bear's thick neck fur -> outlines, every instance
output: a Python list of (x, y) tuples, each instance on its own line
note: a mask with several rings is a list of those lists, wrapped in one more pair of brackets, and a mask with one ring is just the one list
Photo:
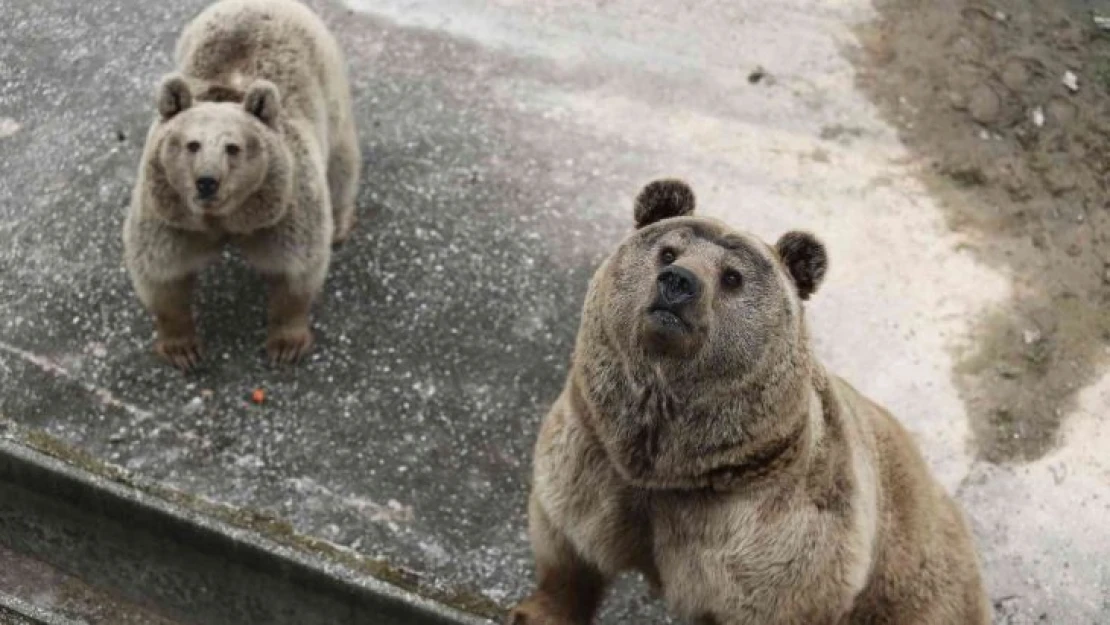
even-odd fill
[(759, 481), (761, 477), (773, 472), (780, 477), (795, 465), (801, 475), (821, 427), (822, 398), (826, 381), (823, 371), (810, 352), (804, 321), (799, 319), (800, 335), (772, 343), (743, 374), (700, 367), (692, 361), (675, 362), (659, 359), (627, 347), (627, 342), (605, 330), (598, 296), (592, 290), (585, 307), (569, 383), (570, 398), (587, 428), (597, 437), (618, 472), (633, 486), (660, 489), (698, 489), (741, 490)]

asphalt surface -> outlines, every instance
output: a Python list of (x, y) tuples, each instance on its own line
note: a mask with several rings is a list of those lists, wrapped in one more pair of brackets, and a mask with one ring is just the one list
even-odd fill
[[(587, 280), (603, 255), (631, 226), (631, 200), (641, 185), (658, 176), (687, 176), (707, 211), (770, 239), (789, 228), (812, 228), (829, 242), (833, 274), (811, 306), (817, 349), (832, 367), (891, 408), (915, 432), (941, 478), (969, 507), (1002, 623), (1090, 623), (1110, 621), (1110, 547), (1106, 543), (1110, 441), (1096, 419), (1110, 403), (1107, 380), (1089, 391), (1059, 454), (1023, 468), (976, 464), (968, 452), (966, 416), (950, 380), (951, 344), (964, 338), (970, 318), (1006, 298), (1006, 279), (974, 263), (944, 228), (935, 205), (903, 167), (909, 157), (852, 84), (851, 66), (839, 53), (852, 43), (850, 25), (870, 16), (864, 3), (656, 2), (352, 2), (349, 7), (316, 3), (348, 54), (365, 163), (357, 232), (337, 254), (316, 318), (319, 345), (308, 363), (278, 371), (263, 362), (264, 316), (261, 284), (234, 254), (204, 275), (198, 309), (208, 360), (202, 373), (184, 378), (151, 355), (152, 325), (133, 295), (122, 265), (119, 232), (160, 76), (171, 68), (172, 45), (181, 27), (205, 2), (4, 0), (0, 66), (0, 415), (36, 427), (103, 459), (197, 496), (278, 515), (302, 532), (408, 568), (435, 588), (472, 590), (507, 606), (533, 583), (523, 514), (535, 426), (562, 385)], [(628, 581), (609, 601), (602, 622), (667, 622), (636, 581)], [(263, 405), (248, 401), (255, 388), (266, 390)], [(1068, 479), (1056, 479), (1060, 462), (1068, 466)]]

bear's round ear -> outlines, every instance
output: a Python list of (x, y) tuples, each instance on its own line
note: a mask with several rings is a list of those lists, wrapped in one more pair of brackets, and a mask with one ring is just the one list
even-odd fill
[(281, 106), (278, 88), (271, 81), (260, 79), (253, 82), (248, 89), (244, 99), (244, 107), (247, 112), (256, 117), (266, 125), (273, 127), (280, 112)]
[(777, 242), (775, 247), (795, 285), (800, 299), (806, 300), (816, 291), (826, 273), (828, 262), (825, 246), (814, 236), (807, 232), (794, 231), (784, 234)]
[(189, 86), (180, 74), (174, 73), (164, 77), (160, 83), (157, 101), (158, 110), (163, 120), (167, 120), (192, 106), (193, 99)]
[(668, 218), (690, 215), (694, 212), (695, 204), (695, 196), (691, 188), (683, 181), (676, 179), (662, 179), (651, 182), (643, 188), (636, 198), (634, 210), (634, 220), (638, 229)]

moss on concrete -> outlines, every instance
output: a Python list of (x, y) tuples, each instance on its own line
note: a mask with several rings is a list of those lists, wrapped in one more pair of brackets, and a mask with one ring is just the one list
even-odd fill
[(415, 573), (393, 565), (386, 561), (367, 557), (325, 541), (298, 533), (290, 523), (265, 512), (234, 507), (210, 501), (142, 478), (69, 445), (43, 431), (26, 428), (7, 420), (6, 427), (15, 433), (14, 440), (32, 449), (100, 478), (131, 488), (239, 529), (247, 530), (279, 545), (329, 560), (356, 572), (470, 614), (496, 620), (503, 616), (504, 608), (479, 592), (463, 589), (440, 589), (427, 584)]

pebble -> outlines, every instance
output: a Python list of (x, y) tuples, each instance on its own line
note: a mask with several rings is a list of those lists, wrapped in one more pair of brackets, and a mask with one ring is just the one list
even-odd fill
[(1018, 91), (1027, 85), (1030, 77), (1029, 71), (1024, 61), (1017, 59), (1011, 59), (1006, 64), (1003, 69), (1001, 76), (1001, 80), (1006, 87), (1013, 91)]
[(1038, 106), (1031, 111), (1031, 117), (1033, 124), (1037, 127), (1043, 127), (1045, 120), (1045, 116), (1044, 111), (1042, 107)]
[(1073, 71), (1067, 70), (1062, 77), (1062, 82), (1071, 92), (1077, 92), (1079, 88), (1078, 77)]
[(1077, 113), (1075, 105), (1072, 104), (1061, 98), (1053, 98), (1047, 105), (1045, 111), (1048, 118), (1052, 120), (1054, 124), (1058, 124), (1062, 126), (1067, 126), (1073, 122)]
[(1040, 331), (1035, 329), (1028, 329), (1023, 332), (1023, 339), (1026, 345), (1030, 345), (1034, 343), (1039, 341), (1041, 337)]
[(14, 119), (6, 117), (0, 117), (0, 138), (8, 137), (16, 133), (22, 126)]
[(993, 123), (998, 120), (1001, 110), (1001, 103), (999, 97), (992, 88), (984, 84), (980, 84), (971, 92), (968, 104), (968, 111), (972, 118), (977, 122), (985, 125)]

